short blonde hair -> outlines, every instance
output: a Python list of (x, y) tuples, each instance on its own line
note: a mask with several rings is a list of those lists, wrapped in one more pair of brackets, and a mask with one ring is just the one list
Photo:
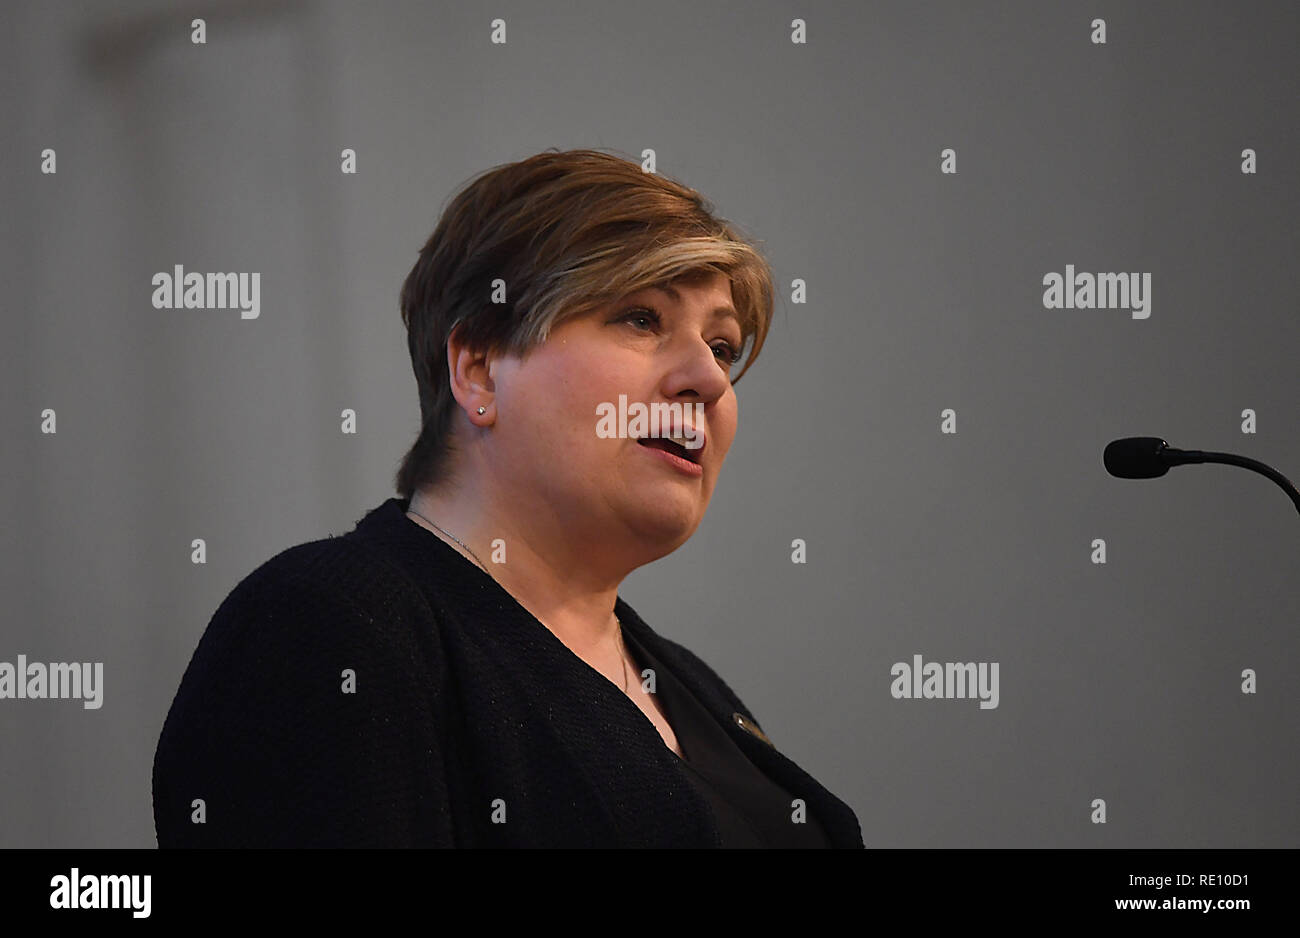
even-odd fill
[[(774, 289), (770, 267), (760, 253), (696, 191), (621, 157), (590, 149), (559, 151), (551, 149), (518, 162), (497, 166), (476, 176), (450, 202), (402, 286), (400, 302), (421, 407), (421, 430), (395, 476), (396, 491), (406, 499), (444, 476), (455, 404), (450, 388), (446, 346), (453, 331), (472, 348), (522, 356), (546, 340), (553, 326), (645, 288), (720, 272), (728, 278), (742, 331), (740, 379), (757, 357), (771, 324)], [(505, 282), (507, 302), (492, 303), (493, 280)]]

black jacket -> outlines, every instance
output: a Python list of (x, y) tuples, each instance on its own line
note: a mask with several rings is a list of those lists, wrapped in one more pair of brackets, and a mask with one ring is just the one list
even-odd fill
[[(192, 657), (162, 729), (153, 767), (154, 817), (159, 846), (709, 847), (721, 844), (714, 813), (645, 715), (620, 689), (577, 656), (485, 573), (431, 532), (405, 517), (406, 501), (393, 497), (361, 519), (353, 531), (287, 549), (247, 576), (219, 606)], [(657, 634), (620, 597), (615, 608), (623, 627), (686, 685), (762, 773), (803, 801), (837, 847), (864, 846), (854, 811), (766, 741), (751, 712), (709, 666), (683, 646)]]

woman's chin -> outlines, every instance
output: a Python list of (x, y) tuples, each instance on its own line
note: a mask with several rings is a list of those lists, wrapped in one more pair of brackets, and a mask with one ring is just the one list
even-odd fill
[(659, 550), (659, 555), (670, 552), (686, 541), (694, 532), (700, 520), (697, 505), (669, 498), (657, 503), (639, 502), (633, 510), (629, 526), (646, 541), (655, 545)]

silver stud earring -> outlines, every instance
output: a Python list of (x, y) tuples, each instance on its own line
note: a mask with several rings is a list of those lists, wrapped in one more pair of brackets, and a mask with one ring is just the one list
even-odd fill
[(486, 408), (483, 406), (479, 406), (477, 409), (477, 413), (480, 415), (484, 414)]

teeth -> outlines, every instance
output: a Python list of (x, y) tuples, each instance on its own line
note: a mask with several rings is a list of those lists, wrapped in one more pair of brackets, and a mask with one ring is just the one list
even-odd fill
[[(658, 437), (675, 443), (692, 452), (699, 450), (699, 437), (692, 438), (680, 435), (662, 434)], [(647, 437), (644, 439), (650, 439), (655, 437)]]

